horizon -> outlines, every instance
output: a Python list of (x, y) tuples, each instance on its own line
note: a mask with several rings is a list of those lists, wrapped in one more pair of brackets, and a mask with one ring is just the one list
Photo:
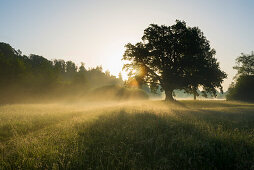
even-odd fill
[(8, 1), (1, 1), (0, 12), (0, 17), (3, 25), (0, 29), (0, 41), (10, 44), (13, 48), (21, 50), (25, 55), (34, 54), (40, 55), (50, 60), (57, 59), (71, 60), (78, 64), (84, 61), (86, 68), (102, 66), (104, 70), (109, 70), (112, 75), (117, 76), (121, 71), (125, 80), (127, 75), (122, 70), (123, 61), (121, 61), (124, 50), (124, 45), (128, 43), (136, 43), (140, 41), (144, 30), (152, 23), (160, 25), (173, 25), (176, 19), (183, 20), (191, 27), (198, 26), (210, 42), (212, 48), (216, 49), (216, 57), (220, 63), (220, 68), (228, 74), (228, 78), (224, 80), (223, 85), (225, 92), (237, 72), (232, 68), (235, 64), (235, 59), (242, 53), (250, 53), (254, 48), (252, 43), (254, 39), (251, 29), (254, 25), (250, 22), (253, 17), (252, 7), (254, 7), (254, 2), (248, 1), (241, 2), (235, 0), (228, 3), (219, 1), (207, 2), (203, 2), (199, 0), (191, 2), (187, 1), (145, 1), (116, 1), (112, 0), (108, 1), (56, 1), (52, 2), (48, 0), (37, 2), (30, 0), (24, 2)]

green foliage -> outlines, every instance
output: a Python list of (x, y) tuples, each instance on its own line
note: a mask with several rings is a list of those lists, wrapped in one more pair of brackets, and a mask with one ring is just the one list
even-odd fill
[(238, 64), (234, 67), (232, 67), (238, 71), (236, 76), (235, 77), (235, 82), (231, 84), (228, 91), (227, 100), (231, 100), (250, 101), (254, 102), (254, 58), (254, 54), (253, 52), (250, 54), (244, 54), (242, 53), (236, 60), (236, 64)]
[(237, 75), (254, 75), (254, 54), (252, 51), (251, 54), (246, 54), (242, 53), (241, 56), (239, 56), (236, 60), (236, 64), (238, 64), (234, 67), (232, 67), (238, 71)]
[[(174, 93), (176, 98), (185, 99), (185, 98), (188, 99), (193, 98), (193, 94), (187, 93), (183, 90), (174, 90)], [(198, 88), (196, 96), (199, 98), (197, 99), (214, 99), (214, 95), (208, 94), (206, 94), (208, 95), (204, 97), (202, 91), (201, 92)], [(228, 92), (224, 92), (222, 93), (218, 91), (216, 91), (216, 99), (225, 99), (225, 97), (227, 93)]]
[(111, 76), (108, 72), (107, 74), (102, 71), (102, 67), (92, 68), (87, 70), (82, 62), (79, 68), (71, 61), (58, 60), (50, 61), (43, 57), (38, 55), (32, 54), (28, 57), (21, 54), (21, 52), (17, 51), (8, 44), (4, 43), (0, 43), (0, 103), (31, 102), (47, 100), (48, 101), (56, 99), (72, 98), (76, 96), (81, 96), (87, 93), (90, 89), (99, 87), (100, 86), (115, 84), (121, 84), (122, 80), (118, 79), (114, 76)]
[(200, 86), (204, 89), (204, 93), (210, 93), (216, 95), (216, 88), (222, 89), (221, 83), (226, 76), (224, 72), (219, 69), (219, 64), (214, 56), (215, 54), (215, 50), (211, 48), (209, 42), (198, 27), (187, 27), (185, 22), (179, 21), (177, 20), (175, 25), (167, 26), (164, 25), (160, 26), (152, 24), (145, 30), (142, 38), (143, 42), (140, 42), (134, 45), (130, 43), (125, 46), (126, 50), (122, 59), (130, 61), (130, 63), (124, 65), (124, 69), (129, 70), (134, 74), (136, 69), (136, 74), (154, 90), (158, 89), (160, 85), (165, 92), (167, 100), (172, 100), (173, 89), (183, 89), (189, 93), (197, 94), (198, 87)]
[(254, 75), (249, 76), (247, 75), (243, 75), (239, 77), (238, 77), (236, 82), (235, 84), (231, 84), (230, 88), (228, 90), (227, 100), (232, 100), (247, 101), (251, 102), (250, 101), (254, 102)]

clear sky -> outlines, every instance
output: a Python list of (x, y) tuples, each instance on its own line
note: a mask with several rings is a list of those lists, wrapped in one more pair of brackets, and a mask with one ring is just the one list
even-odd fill
[(0, 41), (11, 44), (14, 48), (19, 49), (25, 54), (36, 54), (41, 55), (49, 59), (60, 59), (71, 60), (77, 63), (85, 62), (87, 67), (93, 67), (99, 65), (103, 66), (104, 70), (109, 70), (113, 75), (117, 75), (121, 71), (122, 65), (121, 59), (124, 51), (124, 45), (129, 42), (134, 43), (140, 41), (143, 34), (143, 31), (150, 23), (170, 25), (174, 24), (176, 19), (185, 20), (189, 26), (197, 26), (202, 30), (212, 46), (217, 52), (216, 56), (220, 63), (221, 68), (228, 74), (228, 78), (223, 84), (225, 90), (226, 90), (236, 72), (232, 69), (236, 57), (243, 53), (250, 53), (254, 48), (254, 1), (250, 0), (125, 0), (33, 0), (0, 0)]

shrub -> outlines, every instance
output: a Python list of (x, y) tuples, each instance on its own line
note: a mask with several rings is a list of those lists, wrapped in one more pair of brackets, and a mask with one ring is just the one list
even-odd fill
[(107, 85), (109, 86), (105, 86), (98, 88), (94, 89), (90, 94), (90, 98), (94, 99), (105, 100), (141, 100), (148, 99), (148, 96), (146, 92), (140, 89), (132, 88), (127, 88), (116, 85)]

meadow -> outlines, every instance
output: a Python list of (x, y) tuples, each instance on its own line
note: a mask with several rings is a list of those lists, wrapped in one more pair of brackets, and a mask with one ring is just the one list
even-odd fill
[(105, 102), (80, 103), (72, 104), (63, 103), (49, 104), (17, 104), (0, 106), (0, 169), (254, 169), (254, 104), (248, 103), (221, 101), (199, 101), (184, 100), (172, 103), (161, 101)]

